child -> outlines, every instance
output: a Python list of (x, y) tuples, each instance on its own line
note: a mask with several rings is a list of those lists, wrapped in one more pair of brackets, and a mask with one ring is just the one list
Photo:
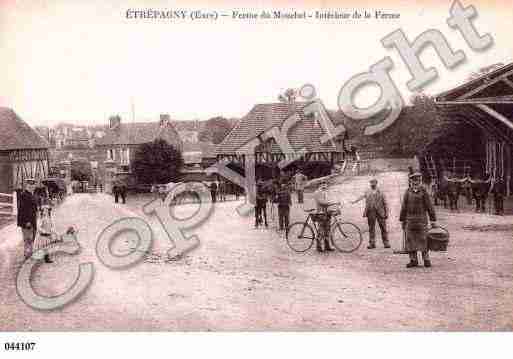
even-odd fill
[[(52, 208), (48, 205), (43, 205), (41, 209), (41, 222), (38, 231), (38, 245), (41, 250), (53, 243), (58, 242), (58, 237), (53, 228), (51, 213)], [(44, 259), (46, 263), (54, 263), (50, 258), (48, 253), (45, 253)]]

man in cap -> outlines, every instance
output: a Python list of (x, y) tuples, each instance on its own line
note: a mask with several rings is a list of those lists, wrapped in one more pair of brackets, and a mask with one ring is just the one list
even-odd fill
[(278, 208), (279, 226), (279, 231), (285, 231), (288, 235), (288, 230), (290, 219), (290, 207), (292, 203), (289, 189), (287, 187), (286, 180), (282, 180), (281, 182), (277, 182), (279, 183), (276, 195), (277, 199)]
[(369, 242), (368, 249), (372, 249), (376, 248), (376, 242), (375, 238), (376, 234), (375, 227), (377, 221), (380, 228), (381, 236), (385, 248), (390, 248), (390, 247), (386, 225), (386, 221), (388, 217), (388, 212), (389, 212), (386, 199), (384, 195), (377, 187), (378, 180), (374, 178), (370, 180), (370, 189), (366, 191), (363, 195), (351, 203), (355, 204), (365, 198), (365, 207), (363, 217), (367, 218), (369, 229)]
[(267, 193), (264, 187), (264, 182), (260, 179), (257, 181), (256, 192), (255, 218), (255, 228), (258, 228), (259, 225), (263, 224), (263, 219), (265, 222), (265, 227), (268, 228), (267, 215), (266, 207), (267, 201)]
[[(30, 258), (32, 255), (35, 238), (37, 231), (37, 222), (38, 200), (35, 194), (36, 182), (34, 179), (24, 179), (24, 190), (20, 193), (19, 204), (17, 219), (17, 224), (22, 230), (24, 245), (24, 254), (26, 259)], [(47, 253), (44, 257), (45, 262), (52, 263)]]
[[(321, 183), (319, 188), (315, 191), (314, 195), (314, 199), (317, 206), (317, 210), (322, 214), (322, 220), (320, 224), (321, 231), (323, 232), (324, 242), (324, 251), (333, 251), (330, 245), (329, 239), (330, 233), (329, 234), (330, 228), (331, 215), (328, 210), (329, 206), (336, 204), (336, 202), (331, 202), (328, 188), (328, 184), (327, 180), (323, 180)], [(316, 248), (318, 252), (323, 252), (322, 244), (318, 235), (316, 238), (317, 239)]]
[(388, 240), (387, 224), (388, 214), (388, 208), (387, 201), (384, 194), (378, 188), (378, 180), (374, 178), (370, 180), (370, 189), (366, 191), (363, 195), (352, 202), (354, 204), (365, 198), (365, 208), (363, 212), (363, 217), (367, 217), (367, 223), (369, 226), (369, 242), (368, 249), (372, 249), (376, 248), (376, 223), (377, 221), (381, 232), (381, 239), (385, 248), (390, 248), (390, 244)]
[(406, 234), (405, 250), (409, 253), (410, 261), (406, 266), (407, 268), (418, 267), (418, 260), (417, 251), (421, 252), (425, 267), (431, 267), (431, 262), (429, 256), (427, 235), (428, 225), (428, 216), (431, 223), (432, 227), (436, 227), (436, 215), (429, 194), (422, 185), (422, 177), (421, 173), (417, 172), (410, 176), (411, 183), (411, 187), (406, 190), (401, 207), (399, 219)]

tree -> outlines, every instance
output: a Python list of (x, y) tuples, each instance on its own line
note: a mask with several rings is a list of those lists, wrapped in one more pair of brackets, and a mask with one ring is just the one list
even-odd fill
[(171, 145), (162, 139), (158, 139), (153, 142), (144, 144), (140, 146), (134, 155), (133, 170), (139, 183), (146, 184), (166, 183), (176, 181), (179, 175), (179, 172), (183, 165), (183, 160), (181, 152)]
[(229, 120), (223, 117), (219, 116), (209, 119), (205, 124), (204, 128), (200, 133), (198, 137), (200, 141), (207, 142), (211, 142), (215, 144), (221, 143), (232, 128)]
[(75, 160), (77, 161), (72, 161), (71, 166), (71, 178), (72, 180), (81, 181), (89, 181), (92, 177), (92, 170), (91, 165), (89, 161)]

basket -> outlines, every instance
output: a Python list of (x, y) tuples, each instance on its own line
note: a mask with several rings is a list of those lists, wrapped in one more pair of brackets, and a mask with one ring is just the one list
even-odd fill
[(448, 230), (442, 227), (438, 227), (428, 230), (427, 234), (428, 244), (428, 249), (431, 251), (446, 251), (449, 243), (449, 234)]

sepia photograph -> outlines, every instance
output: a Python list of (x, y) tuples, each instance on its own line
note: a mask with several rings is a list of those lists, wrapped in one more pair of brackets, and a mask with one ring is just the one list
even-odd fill
[[(354, 333), (404, 333), (512, 332), (513, 326), (513, 0), (280, 0), (236, 2), (232, 0), (103, 0), (0, 0), (0, 336), (14, 334), (0, 348), (4, 353), (27, 351), (43, 355), (44, 333), (53, 332), (63, 339), (75, 332), (148, 332), (327, 333)], [(430, 343), (428, 337), (421, 337), (416, 349)]]

